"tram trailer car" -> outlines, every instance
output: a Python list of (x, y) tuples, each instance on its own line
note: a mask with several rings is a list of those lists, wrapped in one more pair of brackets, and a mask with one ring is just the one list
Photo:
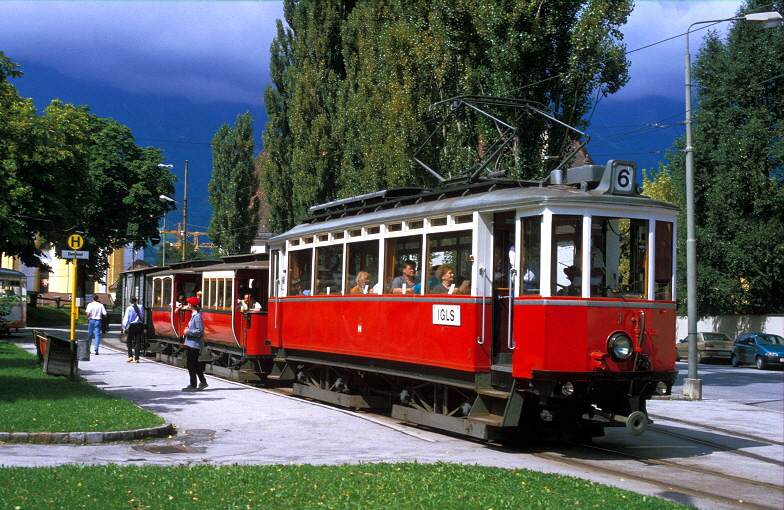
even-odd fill
[[(634, 163), (612, 160), (605, 166), (592, 165), (569, 169), (565, 178), (552, 177), (549, 183), (489, 180), (434, 190), (404, 189), (374, 193), (310, 208), (310, 217), (288, 232), (270, 239), (269, 339), (275, 358), (270, 379), (292, 382), (294, 393), (344, 406), (362, 408), (388, 407), (395, 418), (483, 439), (511, 437), (585, 439), (602, 435), (606, 426), (623, 426), (637, 436), (647, 428), (646, 401), (654, 395), (668, 395), (677, 376), (675, 369), (675, 206), (639, 195)], [(411, 285), (400, 285), (403, 267), (415, 266)]]
[[(173, 264), (168, 268), (146, 275), (151, 289), (148, 307), (151, 312), (154, 336), (150, 349), (159, 361), (184, 366), (183, 332), (190, 319), (191, 311), (177, 308), (177, 296), (193, 297), (200, 293), (205, 334), (205, 346), (199, 360), (205, 363), (205, 372), (239, 380), (257, 381), (263, 378), (271, 369), (272, 358), (270, 346), (265, 342), (267, 333), (267, 304), (269, 267), (267, 254), (248, 254), (226, 257), (219, 261), (195, 261)], [(260, 311), (240, 312), (238, 304), (246, 292), (263, 305)]]

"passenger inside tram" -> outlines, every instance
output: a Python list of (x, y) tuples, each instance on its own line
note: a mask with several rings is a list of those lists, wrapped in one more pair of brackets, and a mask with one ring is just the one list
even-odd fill
[(239, 307), (241, 312), (258, 311), (262, 310), (261, 304), (256, 301), (253, 297), (251, 293), (247, 292), (244, 295)]
[(368, 294), (369, 290), (369, 284), (370, 276), (367, 271), (360, 271), (357, 275), (355, 279), (355, 286), (351, 288), (350, 294)]
[(414, 294), (414, 288), (416, 284), (416, 269), (417, 267), (415, 262), (411, 260), (404, 260), (401, 266), (401, 272), (403, 273), (392, 281), (392, 294)]
[(465, 294), (469, 286), (469, 281), (467, 280), (463, 281), (459, 287), (457, 286), (455, 273), (451, 266), (447, 264), (441, 264), (436, 270), (435, 276), (438, 283), (432, 288), (431, 293), (434, 294)]

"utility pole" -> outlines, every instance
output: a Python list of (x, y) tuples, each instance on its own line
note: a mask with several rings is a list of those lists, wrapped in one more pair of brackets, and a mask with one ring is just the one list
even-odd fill
[(183, 231), (182, 254), (182, 261), (185, 261), (186, 248), (187, 236), (187, 207), (188, 185), (188, 159), (185, 162), (184, 186), (183, 205)]

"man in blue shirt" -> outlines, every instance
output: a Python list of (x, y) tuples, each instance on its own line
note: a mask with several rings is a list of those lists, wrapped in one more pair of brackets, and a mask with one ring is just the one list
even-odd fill
[(130, 304), (125, 312), (122, 323), (123, 333), (127, 333), (127, 339), (128, 357), (127, 362), (132, 362), (134, 359), (134, 348), (135, 350), (135, 362), (139, 364), (139, 359), (143, 334), (143, 325), (144, 311), (142, 306), (137, 304), (138, 299), (135, 296), (130, 299)]

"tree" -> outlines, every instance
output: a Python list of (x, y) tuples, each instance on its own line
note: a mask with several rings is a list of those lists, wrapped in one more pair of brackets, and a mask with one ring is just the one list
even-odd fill
[(208, 186), (209, 199), (213, 212), (208, 229), (208, 235), (221, 254), (248, 253), (258, 232), (260, 219), (259, 182), (255, 167), (254, 156), (253, 123), (250, 112), (238, 116), (236, 124), (233, 128), (224, 123), (219, 129), (212, 141), (213, 161), (213, 174)]
[(157, 234), (157, 221), (163, 216), (166, 206), (157, 199), (159, 195), (173, 193), (174, 175), (158, 165), (163, 159), (160, 151), (151, 147), (141, 148), (136, 145), (129, 128), (111, 119), (102, 119), (90, 113), (88, 107), (65, 104), (55, 99), (40, 117), (31, 100), (22, 98), (6, 78), (22, 76), (17, 65), (0, 52), (0, 193), (0, 252), (18, 257), (29, 267), (46, 267), (40, 259), (39, 242), (50, 243), (57, 253), (67, 248), (67, 238), (74, 233), (82, 233), (91, 258), (83, 266), (87, 276), (100, 280), (108, 264), (108, 256), (115, 249), (131, 242), (138, 249)]
[[(784, 32), (738, 22), (731, 27), (726, 40), (713, 33), (707, 36), (693, 66), (698, 103), (693, 119), (693, 144), (695, 148), (695, 210), (698, 270), (697, 276), (698, 312), (701, 317), (737, 313), (763, 314), (780, 313), (784, 310), (784, 200), (784, 83), (781, 78), (784, 73)], [(684, 182), (684, 157), (682, 152), (671, 152), (669, 164), (672, 175), (680, 183)], [(771, 9), (769, 3), (753, 1), (741, 9), (742, 13)], [(685, 261), (680, 259), (679, 273), (685, 280)], [(784, 2), (776, 2), (778, 10), (784, 8)]]
[[(265, 156), (261, 164), (263, 186), (270, 200), (271, 230), (290, 228), (315, 204), (390, 187), (435, 185), (434, 180), (411, 159), (440, 119), (428, 107), (435, 102), (459, 95), (508, 96), (530, 101), (579, 129), (596, 90), (604, 94), (615, 93), (629, 78), (619, 28), (631, 9), (629, 1), (579, 2), (564, 0), (522, 6), (510, 0), (421, 1), (285, 1), (284, 12), (289, 29), (280, 26), (272, 48), (271, 71), (274, 86), (264, 93), (269, 122), (264, 137)], [(541, 155), (565, 156), (574, 148), (575, 133), (543, 117), (514, 111), (504, 114), (521, 128), (495, 164), (513, 178), (542, 176), (549, 170)], [(468, 112), (445, 124), (423, 156), (447, 176), (461, 175), (482, 154), (490, 140), (498, 136), (498, 124)]]

